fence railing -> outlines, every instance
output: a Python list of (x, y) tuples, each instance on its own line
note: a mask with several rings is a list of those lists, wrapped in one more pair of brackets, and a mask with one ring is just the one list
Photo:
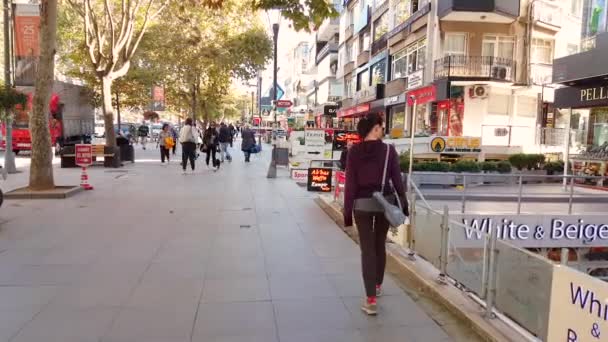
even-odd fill
[(515, 73), (515, 63), (512, 59), (489, 56), (447, 56), (435, 61), (435, 67), (434, 80), (451, 77), (474, 78), (481, 78), (502, 81), (513, 81)]
[[(429, 190), (426, 194), (447, 201), (455, 201), (460, 202), (459, 209), (462, 214), (466, 214), (469, 202), (492, 202), (497, 201), (505, 203), (500, 207), (503, 215), (510, 212), (520, 215), (522, 211), (522, 206), (528, 203), (537, 203), (544, 200), (551, 203), (560, 211), (564, 213), (573, 214), (575, 204), (596, 203), (608, 203), (608, 191), (585, 189), (584, 193), (575, 191), (578, 185), (586, 185), (600, 187), (608, 186), (608, 177), (601, 176), (573, 175), (546, 175), (522, 173), (509, 174), (487, 173), (414, 172), (411, 179), (415, 185), (459, 185), (458, 189)], [(505, 202), (510, 202), (514, 206), (510, 206)]]
[[(481, 232), (481, 243), (474, 245), (464, 243), (455, 236), (461, 235), (469, 228), (460, 222), (451, 219), (447, 205), (440, 211), (431, 207), (421, 191), (414, 182), (410, 182), (411, 204), (410, 214), (412, 229), (407, 241), (411, 256), (414, 253), (428, 261), (439, 270), (439, 282), (450, 283), (479, 299), (485, 307), (485, 318), (494, 319), (498, 313), (502, 318), (507, 317), (535, 337), (546, 340), (550, 310), (550, 291), (554, 264), (549, 260), (520, 248), (515, 247), (498, 239), (498, 229), (490, 229), (489, 233)], [(535, 340), (531, 335), (529, 340)]]

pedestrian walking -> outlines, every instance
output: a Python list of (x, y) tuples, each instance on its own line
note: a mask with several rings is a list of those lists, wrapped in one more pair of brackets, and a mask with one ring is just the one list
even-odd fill
[(205, 131), (203, 135), (203, 145), (202, 149), (206, 154), (206, 164), (208, 168), (210, 167), (209, 163), (212, 162), (211, 166), (219, 170), (219, 162), (215, 162), (217, 161), (216, 155), (218, 147), (219, 141), (219, 133), (216, 126), (215, 122), (211, 122), (209, 126)]
[(165, 123), (162, 127), (157, 144), (160, 149), (161, 157), (161, 163), (165, 164), (165, 158), (169, 164), (170, 160), (170, 150), (175, 146), (175, 141), (170, 131), (169, 124)]
[(175, 126), (171, 125), (170, 128), (171, 137), (173, 138), (174, 143), (172, 149), (172, 153), (174, 157), (176, 154), (177, 143), (176, 143), (178, 139), (178, 133), (175, 127)]
[(233, 135), (232, 131), (223, 121), (220, 125), (218, 138), (220, 147), (220, 160), (222, 163), (226, 160), (231, 161), (232, 159), (228, 149), (231, 147), (233, 139)]
[(141, 123), (143, 124), (138, 128), (138, 136), (143, 149), (145, 150), (148, 139), (149, 133), (149, 128), (145, 123)]
[[(386, 239), (389, 228), (389, 223), (384, 215), (383, 208), (372, 196), (373, 192), (382, 191), (389, 201), (396, 204), (395, 191), (400, 198), (406, 215), (408, 208), (400, 171), (398, 154), (393, 146), (383, 143), (381, 139), (384, 134), (382, 117), (377, 114), (370, 114), (358, 122), (357, 129), (363, 141), (350, 148), (347, 159), (345, 193), (344, 216), (345, 226), (352, 226), (354, 217), (360, 240), (362, 270), (365, 289), (367, 297), (362, 306), (362, 310), (369, 315), (377, 315), (377, 297), (381, 296), (386, 263)], [(387, 185), (381, 190), (385, 166)], [(394, 187), (394, 192), (391, 187), (391, 182)]]
[(193, 122), (191, 118), (186, 118), (185, 125), (181, 128), (180, 133), (179, 140), (182, 145), (182, 162), (183, 174), (186, 175), (187, 164), (189, 160), (190, 162), (191, 169), (193, 173), (195, 169), (196, 147), (196, 134), (195, 129), (193, 126)]
[[(230, 132), (233, 139), (234, 139), (238, 136), (237, 132), (238, 133), (235, 127), (231, 122), (228, 126)], [(232, 148), (232, 145), (231, 146)]]
[(255, 133), (251, 130), (248, 124), (246, 125), (241, 130), (241, 138), (242, 136), (241, 150), (243, 151), (245, 158), (245, 162), (250, 162), (250, 157), (252, 149), (254, 149), (256, 145), (255, 137)]
[(132, 123), (129, 127), (129, 136), (128, 138), (130, 143), (137, 143), (137, 130), (136, 128)]

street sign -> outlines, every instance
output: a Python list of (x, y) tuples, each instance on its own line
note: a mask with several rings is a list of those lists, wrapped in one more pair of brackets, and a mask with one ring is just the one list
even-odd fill
[(281, 108), (287, 108), (292, 106), (293, 105), (292, 101), (288, 100), (277, 100), (276, 103), (276, 107)]
[(75, 161), (76, 165), (83, 167), (84, 167), (88, 166), (92, 164), (93, 152), (93, 148), (91, 144), (78, 144), (76, 145), (75, 146)]

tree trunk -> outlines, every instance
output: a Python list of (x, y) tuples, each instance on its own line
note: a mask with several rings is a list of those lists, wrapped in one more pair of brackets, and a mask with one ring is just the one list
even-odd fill
[(194, 84), (192, 84), (192, 116), (193, 121), (195, 121), (197, 117), (197, 105), (198, 107), (197, 100), (197, 94), (196, 85)]
[(52, 162), (52, 152), (48, 110), (54, 77), (54, 60), (56, 39), (57, 21), (57, 0), (43, 0), (41, 3), (40, 29), (41, 33), (40, 42), (40, 57), (35, 85), (35, 92), (33, 102), (33, 112), (30, 119), (30, 125), (32, 145), (32, 150), (29, 185), (30, 189), (35, 190), (46, 190), (55, 188), (54, 182)]
[(101, 77), (102, 89), (102, 99), (103, 97), (102, 105), (104, 116), (105, 131), (106, 141), (106, 146), (111, 147), (116, 147), (116, 134), (114, 128), (114, 117), (112, 99), (112, 86), (113, 80), (109, 77)]

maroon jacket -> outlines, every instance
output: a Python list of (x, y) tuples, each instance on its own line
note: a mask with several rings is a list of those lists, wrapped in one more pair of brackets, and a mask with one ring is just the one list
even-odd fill
[(391, 180), (397, 192), (402, 199), (402, 204), (407, 214), (407, 204), (405, 201), (405, 192), (402, 180), (399, 162), (399, 158), (394, 146), (383, 143), (380, 139), (374, 141), (364, 141), (353, 146), (348, 152), (346, 172), (345, 194), (344, 203), (344, 222), (346, 226), (352, 226), (352, 216), (354, 201), (361, 198), (371, 198), (373, 193), (380, 190), (381, 186), (387, 145), (390, 149), (386, 182), (384, 193), (391, 194), (391, 190), (389, 180)]

